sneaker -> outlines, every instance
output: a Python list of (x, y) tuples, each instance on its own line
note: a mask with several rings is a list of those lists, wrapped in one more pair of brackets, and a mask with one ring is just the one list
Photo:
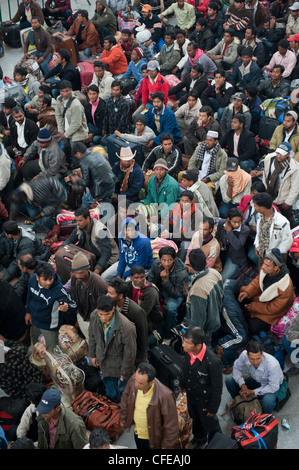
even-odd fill
[(175, 328), (171, 328), (170, 330), (174, 335), (178, 336), (182, 336), (182, 333), (179, 327), (173, 327)]
[(162, 344), (169, 346), (170, 346), (172, 340), (170, 339), (163, 339)]
[(205, 437), (201, 438), (197, 438), (193, 437), (194, 438), (190, 441), (188, 443), (185, 447), (185, 449), (198, 449), (207, 442), (207, 439)]
[(161, 341), (162, 337), (161, 339), (161, 336), (157, 330), (153, 330), (152, 333), (157, 342)]

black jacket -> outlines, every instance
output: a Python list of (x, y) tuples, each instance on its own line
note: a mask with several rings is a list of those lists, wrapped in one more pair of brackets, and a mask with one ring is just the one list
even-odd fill
[(195, 29), (189, 36), (189, 40), (191, 41), (195, 41), (203, 51), (212, 49), (215, 45), (215, 38), (213, 33), (210, 29), (206, 29), (202, 31), (198, 31)]
[[(27, 145), (26, 149), (37, 139), (38, 131), (39, 133), (39, 128), (35, 122), (30, 119), (24, 118), (26, 119), (25, 124), (24, 131), (24, 135), (25, 141)], [(18, 140), (18, 136), (16, 123), (17, 122), (13, 121), (10, 130), (10, 140), (12, 148), (19, 148), (17, 141)]]
[(229, 86), (229, 82), (228, 84), (227, 82), (223, 84), (218, 93), (215, 92), (215, 84), (211, 84), (206, 87), (202, 93), (201, 97), (201, 101), (203, 106), (211, 106), (211, 104), (209, 100), (209, 98), (214, 98), (218, 101), (219, 107), (223, 108), (229, 105), (231, 101), (231, 98), (234, 92), (235, 91), (233, 86)]
[(202, 361), (196, 359), (192, 366), (190, 363), (190, 356), (188, 353), (185, 355), (183, 367), (183, 375), (180, 384), (182, 388), (186, 390), (187, 397), (187, 401), (200, 403), (210, 414), (216, 414), (221, 403), (223, 380), (221, 360), (216, 356), (212, 350), (207, 347), (207, 348)]
[[(0, 113), (0, 133), (4, 133), (4, 131), (9, 129), (14, 121), (12, 115), (10, 115), (8, 121), (6, 116), (3, 110), (1, 110)], [(9, 123), (9, 128), (8, 126)]]
[(221, 39), (223, 35), (223, 25), (225, 21), (223, 14), (219, 11), (217, 14), (215, 19), (211, 26), (209, 26), (209, 23), (210, 19), (208, 15), (208, 13), (206, 17), (207, 23), (207, 28), (209, 28), (214, 35), (215, 39)]
[[(176, 94), (185, 88), (186, 88), (186, 92), (179, 100), (179, 107), (187, 102), (187, 94), (189, 91), (192, 80), (189, 74), (183, 78), (181, 82), (174, 86), (175, 87), (170, 88), (168, 94), (170, 95), (174, 95)], [(198, 97), (201, 98), (201, 96), (203, 92), (208, 86), (208, 80), (207, 75), (203, 73), (200, 78), (196, 81), (192, 90), (196, 92)]]
[(215, 238), (226, 248), (226, 252), (227, 256), (231, 258), (232, 263), (236, 264), (240, 266), (247, 266), (246, 245), (248, 238), (249, 238), (250, 230), (248, 226), (244, 224), (241, 225), (240, 231), (233, 230), (228, 232), (223, 228), (226, 222), (226, 219), (220, 219), (219, 224), (218, 222)]
[[(239, 162), (245, 161), (251, 159), (258, 163), (259, 159), (259, 155), (255, 138), (254, 134), (245, 128), (244, 128), (240, 136), (238, 146), (238, 156)], [(234, 152), (234, 129), (230, 129), (219, 141), (221, 148), (227, 149), (228, 158), (235, 157)]]
[(85, 113), (87, 121), (87, 124), (93, 124), (97, 127), (97, 131), (92, 133), (95, 135), (93, 136), (98, 135), (102, 136), (102, 132), (104, 116), (105, 116), (106, 104), (104, 100), (100, 98), (99, 99), (98, 105), (97, 107), (94, 114), (94, 119), (95, 123), (93, 122), (92, 113), (92, 106), (89, 101), (85, 106)]
[(66, 80), (71, 82), (74, 91), (77, 90), (81, 90), (80, 74), (79, 73), (78, 69), (69, 61), (63, 68), (61, 64), (57, 65), (47, 73), (45, 74), (44, 78), (47, 79), (50, 77), (57, 76), (62, 80)]

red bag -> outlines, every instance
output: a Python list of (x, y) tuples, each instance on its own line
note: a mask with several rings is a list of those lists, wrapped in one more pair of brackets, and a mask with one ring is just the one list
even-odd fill
[(122, 430), (120, 426), (120, 406), (106, 397), (95, 392), (84, 391), (73, 400), (71, 404), (74, 412), (82, 418), (88, 430), (91, 431), (94, 429), (99, 428), (105, 429), (111, 440), (115, 440), (122, 434)]
[(94, 71), (94, 65), (87, 61), (86, 62), (82, 62), (78, 63), (77, 68), (79, 72), (80, 76), (81, 86), (85, 85), (88, 86), (90, 85), (93, 77)]
[(274, 449), (277, 447), (278, 435), (278, 420), (273, 415), (258, 413), (247, 419), (244, 424), (239, 425), (232, 428), (231, 438), (236, 440), (241, 444), (241, 448), (258, 450), (259, 449)]

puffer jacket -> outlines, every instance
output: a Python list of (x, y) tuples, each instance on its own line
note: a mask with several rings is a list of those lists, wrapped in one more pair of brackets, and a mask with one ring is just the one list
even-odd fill
[[(169, 388), (164, 385), (155, 377), (154, 382), (153, 396), (146, 410), (147, 418), (147, 422), (149, 437), (149, 442), (151, 449), (173, 449), (179, 434), (178, 421), (174, 394)], [(125, 429), (130, 429), (134, 421), (134, 413), (136, 396), (138, 391), (134, 383), (135, 373), (129, 380), (121, 400), (121, 420)]]
[(66, 200), (67, 196), (66, 192), (62, 184), (56, 177), (52, 176), (53, 177), (41, 177), (29, 183), (22, 183), (20, 189), (24, 191), (28, 197), (29, 201), (36, 203), (42, 207), (41, 216), (56, 215), (56, 212), (61, 204)]
[(104, 377), (118, 377), (123, 376), (128, 378), (133, 374), (137, 349), (136, 344), (136, 329), (134, 324), (123, 315), (116, 308), (114, 318), (114, 322), (111, 333), (105, 345), (103, 325), (97, 313), (97, 310), (91, 313), (89, 329), (89, 356), (93, 358), (96, 357), (99, 362), (100, 375)]

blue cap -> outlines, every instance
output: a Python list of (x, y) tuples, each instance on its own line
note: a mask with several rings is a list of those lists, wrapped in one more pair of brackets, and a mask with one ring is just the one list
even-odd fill
[(49, 413), (56, 407), (61, 404), (61, 396), (59, 392), (55, 389), (50, 389), (45, 391), (36, 409), (36, 411), (42, 414), (47, 414)]
[(283, 142), (277, 147), (276, 152), (282, 154), (280, 155), (285, 155), (290, 152), (292, 151), (292, 147), (289, 142)]

